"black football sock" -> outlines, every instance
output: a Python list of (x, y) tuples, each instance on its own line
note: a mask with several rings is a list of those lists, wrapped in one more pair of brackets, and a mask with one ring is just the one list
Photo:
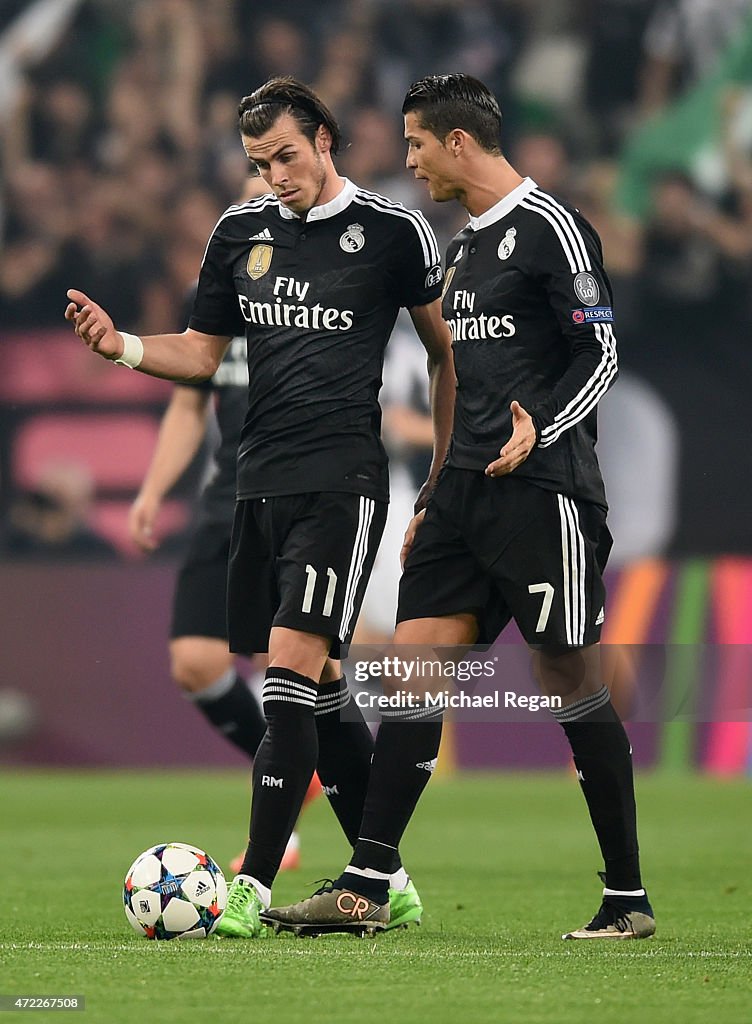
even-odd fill
[(319, 686), (315, 715), (319, 746), (317, 770), (322, 788), (330, 803), (351, 846), (354, 846), (359, 836), (374, 749), (374, 739), (347, 687), (346, 678)]
[(227, 673), (205, 690), (189, 695), (196, 707), (221, 734), (252, 759), (266, 731), (266, 721), (258, 701), (243, 678), (231, 668)]
[(631, 747), (622, 723), (611, 703), (608, 690), (604, 685), (599, 692), (552, 713), (562, 726), (572, 749), (575, 767), (605, 863), (606, 887), (616, 892), (638, 894), (642, 889), (640, 872)]
[[(345, 874), (348, 886), (377, 902), (385, 902), (388, 897), (388, 877), (393, 870), (394, 858), (405, 830), (421, 795), (435, 768), (441, 738), (442, 724), (440, 712), (429, 713), (424, 707), (419, 706), (406, 710), (385, 713), (378, 732), (359, 838)], [(381, 900), (370, 894), (378, 881)], [(352, 873), (351, 868), (369, 872), (368, 876)], [(370, 891), (365, 892), (364, 881)]]
[(347, 889), (365, 897), (375, 903), (383, 905), (389, 901), (389, 878), (380, 872), (366, 875), (349, 867), (334, 881), (333, 887)]
[(258, 749), (253, 766), (253, 794), (248, 847), (240, 873), (251, 877), (270, 889), (296, 821), (317, 762), (318, 744), (314, 715), (317, 687), (312, 679), (286, 668), (270, 668), (266, 671), (263, 692), (263, 703), (267, 724), (267, 731)]

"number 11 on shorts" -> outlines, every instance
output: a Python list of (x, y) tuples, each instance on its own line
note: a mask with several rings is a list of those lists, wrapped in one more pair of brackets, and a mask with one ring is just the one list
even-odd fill
[[(307, 575), (307, 581), (301, 611), (306, 614), (311, 613), (314, 595), (318, 574), (315, 568), (308, 563), (305, 570)], [(327, 571), (328, 583), (323, 608), (323, 616), (331, 616), (336, 588), (337, 582), (337, 575), (331, 567), (327, 567)]]

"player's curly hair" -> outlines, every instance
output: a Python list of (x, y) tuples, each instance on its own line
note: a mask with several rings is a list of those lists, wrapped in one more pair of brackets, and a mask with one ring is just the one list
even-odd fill
[(498, 102), (488, 88), (479, 80), (471, 76), (459, 73), (427, 76), (414, 83), (407, 92), (402, 108), (402, 113), (415, 112), (419, 117), (421, 126), (436, 136), (442, 143), (453, 129), (460, 128), (472, 136), (485, 151), (497, 154), (501, 152), (500, 143), (502, 115)]
[(270, 79), (241, 101), (238, 108), (239, 126), (241, 134), (254, 138), (259, 136), (271, 129), (281, 115), (288, 113), (295, 118), (305, 136), (313, 145), (319, 125), (324, 125), (331, 137), (331, 153), (337, 153), (340, 141), (340, 128), (332, 113), (318, 96), (306, 85), (291, 76), (279, 76)]

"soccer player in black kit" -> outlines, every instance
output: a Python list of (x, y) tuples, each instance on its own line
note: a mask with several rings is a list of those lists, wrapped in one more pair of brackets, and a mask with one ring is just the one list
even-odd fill
[[(228, 647), (226, 602), (229, 544), (235, 503), (237, 447), (248, 404), (247, 344), (244, 334), (232, 339), (217, 372), (208, 380), (177, 384), (163, 416), (157, 444), (138, 494), (129, 511), (129, 529), (134, 542), (147, 554), (160, 546), (156, 526), (163, 500), (194, 458), (206, 436), (210, 409), (213, 404), (219, 436), (209, 474), (201, 493), (186, 555), (182, 559), (174, 591), (170, 632), (170, 661), (173, 680), (220, 733), (252, 760), (267, 726), (258, 701), (236, 669), (236, 659)], [(260, 197), (268, 190), (256, 173), (247, 175), (241, 202)], [(196, 294), (195, 284), (185, 298), (183, 323), (188, 323)]]
[[(384, 350), (400, 306), (407, 307), (429, 357), (436, 438), (434, 461), (424, 494), (431, 490), (446, 455), (455, 387), (449, 333), (440, 311), (442, 273), (434, 235), (422, 216), (339, 177), (332, 161), (340, 131), (330, 112), (308, 88), (290, 78), (272, 79), (242, 101), (239, 112), (243, 146), (274, 194), (226, 210), (206, 247), (192, 318), (186, 332), (140, 338), (117, 331), (105, 311), (80, 291), (70, 290), (66, 316), (83, 342), (106, 358), (167, 379), (205, 379), (215, 373), (231, 337), (244, 330), (248, 341), (249, 405), (238, 449), (238, 498), (230, 554), (228, 617), (231, 650), (245, 654), (268, 650), (269, 660), (262, 697), (268, 729), (254, 760), (250, 839), (241, 873), (233, 880), (218, 934), (253, 938), (263, 933), (258, 914), (269, 905), (271, 886), (315, 768), (350, 843), (357, 842), (373, 744), (364, 720), (340, 713), (351, 701), (338, 659), (350, 639), (386, 517), (387, 461), (380, 438), (378, 395)], [(395, 851), (389, 872), (398, 920), (417, 920), (421, 906)]]
[[(199, 500), (186, 551), (179, 568), (173, 596), (169, 640), (170, 668), (174, 682), (215, 730), (252, 761), (267, 728), (260, 702), (237, 666), (237, 657), (229, 650), (226, 603), (229, 550), (235, 502), (238, 441), (248, 406), (248, 374), (246, 337), (233, 338), (216, 373), (209, 381), (177, 384), (161, 421), (158, 440), (147, 472), (129, 513), (129, 529), (134, 542), (147, 554), (160, 547), (157, 525), (163, 500), (199, 450), (208, 430), (210, 407), (214, 408), (219, 438)], [(299, 835), (293, 831), (279, 870), (294, 869), (300, 865)], [(316, 774), (306, 795), (306, 804), (322, 793)], [(234, 872), (242, 861), (244, 853), (229, 863)], [(194, 287), (188, 299), (188, 320), (195, 295)]]
[[(443, 313), (451, 328), (458, 386), (453, 433), (446, 466), (426, 507), (412, 522), (407, 534), (394, 645), (472, 644), (492, 641), (512, 616), (532, 651), (536, 677), (545, 694), (562, 698), (562, 709), (553, 712), (566, 734), (605, 864), (602, 905), (589, 924), (564, 934), (565, 939), (643, 938), (653, 934), (656, 924), (640, 875), (630, 743), (601, 677), (597, 647), (604, 615), (603, 570), (612, 541), (606, 525), (606, 498), (596, 455), (596, 405), (617, 376), (611, 293), (596, 232), (577, 211), (521, 177), (506, 161), (500, 149), (501, 112), (495, 99), (482, 83), (463, 74), (427, 77), (411, 86), (403, 106), (409, 167), (438, 203), (456, 198), (469, 213), (469, 224), (451, 241), (446, 255)], [(380, 930), (389, 922), (388, 865), (430, 774), (419, 769), (437, 757), (441, 724), (424, 722), (420, 734), (405, 732), (402, 748), (378, 736), (360, 836), (349, 865), (333, 884), (301, 903), (267, 912), (261, 919), (276, 927), (303, 933)]]
[(147, 553), (159, 547), (156, 526), (164, 497), (181, 476), (204, 441), (212, 398), (221, 440), (214, 453), (208, 481), (202, 491), (187, 550), (180, 567), (174, 593), (170, 633), (170, 659), (173, 680), (221, 733), (252, 759), (267, 727), (260, 707), (243, 678), (236, 673), (235, 658), (228, 649), (226, 619), (227, 566), (236, 488), (237, 442), (247, 408), (248, 376), (245, 337), (234, 337), (216, 374), (209, 381), (176, 385), (162, 420), (158, 441), (138, 495), (130, 509), (129, 526), (132, 538)]

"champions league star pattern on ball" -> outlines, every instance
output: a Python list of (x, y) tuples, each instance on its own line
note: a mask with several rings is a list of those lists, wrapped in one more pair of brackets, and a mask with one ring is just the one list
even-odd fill
[(126, 874), (123, 895), (126, 916), (135, 930), (150, 939), (167, 940), (175, 938), (204, 938), (213, 932), (227, 903), (227, 885), (221, 869), (203, 850), (183, 843), (158, 844), (143, 853), (135, 860)]

